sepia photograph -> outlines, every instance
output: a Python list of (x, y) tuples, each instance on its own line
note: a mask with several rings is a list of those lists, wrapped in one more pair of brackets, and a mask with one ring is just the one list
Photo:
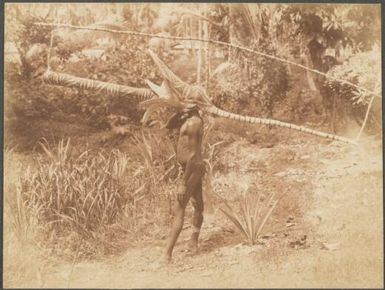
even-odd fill
[(4, 11), (3, 58), (4, 62), (3, 97), (3, 288), (89, 288), (123, 289), (168, 288), (384, 288), (383, 159), (381, 3), (333, 3), (64, 3), (6, 3), (2, 4)]

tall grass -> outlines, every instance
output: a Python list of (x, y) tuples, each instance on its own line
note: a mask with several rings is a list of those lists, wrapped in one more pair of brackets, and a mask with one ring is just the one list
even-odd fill
[(17, 193), (18, 198), (17, 208), (21, 205), (28, 209), (28, 213), (20, 212), (17, 222), (20, 226), (29, 224), (25, 220), (27, 216), (34, 216), (36, 219), (44, 240), (63, 248), (65, 243), (69, 243), (69, 252), (79, 248), (80, 241), (85, 241), (89, 245), (85, 252), (98, 252), (107, 250), (113, 246), (100, 233), (106, 231), (106, 227), (112, 225), (123, 211), (128, 203), (132, 202), (133, 198), (131, 192), (134, 192), (128, 173), (129, 159), (126, 155), (116, 150), (106, 153), (97, 152), (91, 153), (87, 151), (75, 154), (70, 145), (70, 140), (61, 140), (55, 148), (51, 148), (47, 142), (41, 143), (44, 154), (34, 158), (35, 165), (32, 170), (29, 166), (21, 176)]
[[(29, 208), (26, 202), (22, 197), (19, 181), (19, 177), (23, 171), (23, 165), (20, 160), (22, 156), (17, 154), (13, 149), (7, 148), (4, 151), (4, 227), (3, 236), (4, 246), (3, 244), (4, 272), (3, 279), (5, 287), (12, 287), (23, 279), (36, 277), (39, 271), (43, 269), (44, 264), (42, 253), (37, 242), (37, 235), (38, 225), (36, 217), (36, 212)], [(40, 287), (41, 283), (36, 285)]]
[(4, 151), (4, 208), (5, 213), (4, 232), (8, 234), (7, 238), (11, 239), (11, 240), (15, 238), (19, 243), (24, 244), (34, 237), (37, 223), (36, 218), (36, 211), (28, 207), (27, 203), (23, 198), (20, 183), (20, 177), (24, 169), (19, 156), (15, 153), (14, 149), (6, 148)]
[(89, 237), (88, 231), (96, 230), (102, 225), (112, 223), (117, 215), (131, 198), (130, 194), (127, 190), (127, 182), (125, 175), (128, 165), (128, 157), (115, 150), (106, 156), (100, 153), (90, 156), (87, 150), (76, 157), (69, 152), (70, 142), (69, 138), (66, 142), (60, 141), (56, 149), (52, 149), (46, 144), (42, 143), (46, 158), (38, 158), (36, 171), (25, 173), (21, 179), (21, 191), (30, 208), (37, 208), (39, 221), (43, 221), (56, 232), (70, 230)]
[[(215, 150), (217, 146), (223, 143), (223, 141), (218, 142), (211, 145), (207, 142), (206, 146), (205, 157), (204, 161), (206, 165), (205, 186), (205, 188), (203, 192), (203, 196), (205, 205), (205, 213), (211, 214), (214, 213), (214, 207), (213, 198), (215, 195), (214, 188), (213, 190), (214, 168), (218, 161), (217, 157), (218, 151), (216, 152)], [(207, 139), (206, 135), (204, 140)]]
[[(158, 226), (162, 224), (167, 225), (171, 222), (172, 197), (176, 190), (176, 183), (170, 181), (175, 181), (177, 169), (175, 159), (176, 155), (175, 148), (168, 137), (161, 133), (157, 133), (151, 130), (144, 129), (137, 135), (133, 138), (135, 153), (140, 161), (135, 175), (139, 184), (136, 192), (142, 197), (137, 200), (141, 202), (140, 207), (147, 209), (136, 215), (135, 221), (141, 219), (143, 223), (149, 223), (153, 225), (155, 231), (158, 231), (163, 236), (165, 230)], [(146, 224), (144, 230), (147, 231), (148, 227)]]
[(37, 287), (44, 287), (44, 274), (57, 260), (57, 255), (74, 264), (87, 257), (101, 257), (107, 254), (116, 254), (125, 250), (131, 245), (139, 242), (159, 240), (163, 238), (169, 226), (172, 194), (176, 192), (176, 183), (170, 181), (174, 178), (164, 174), (173, 170), (172, 163), (175, 153), (168, 139), (143, 131), (135, 134), (134, 143), (124, 152), (117, 150), (106, 151), (100, 148), (80, 151), (78, 146), (72, 145), (70, 139), (61, 141), (57, 144), (49, 144), (45, 139), (41, 144), (41, 153), (25, 155), (6, 148), (4, 154), (4, 166), (5, 170), (4, 187), (4, 282), (7, 287), (19, 287), (24, 281)]
[(62, 140), (56, 145), (52, 146), (45, 140), (41, 143), (42, 153), (33, 158), (33, 166), (26, 167), (19, 175), (16, 199), (10, 207), (19, 213), (13, 223), (21, 229), (16, 232), (22, 233), (30, 223), (25, 220), (34, 217), (36, 224), (34, 228), (39, 230), (39, 239), (59, 252), (72, 256), (75, 252), (82, 256), (96, 255), (123, 251), (128, 245), (128, 241), (134, 241), (143, 236), (164, 235), (165, 227), (169, 222), (169, 215), (171, 208), (171, 196), (175, 189), (175, 185), (162, 178), (171, 165), (168, 159), (173, 156), (173, 147), (158, 136), (143, 132), (135, 136), (134, 143), (127, 154), (117, 150), (105, 151), (88, 150), (76, 153), (76, 147), (72, 146), (70, 140)]

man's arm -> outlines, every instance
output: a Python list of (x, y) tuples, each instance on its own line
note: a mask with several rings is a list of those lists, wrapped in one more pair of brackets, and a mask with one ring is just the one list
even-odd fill
[[(191, 141), (199, 142), (203, 133), (203, 122), (201, 118), (199, 117), (194, 116), (186, 121), (184, 125), (181, 127), (180, 136), (185, 136), (187, 135)], [(200, 150), (202, 148), (196, 148)]]
[(181, 121), (180, 119), (181, 115), (180, 113), (176, 113), (172, 115), (167, 122), (165, 127), (168, 129), (176, 129), (180, 127), (181, 125)]

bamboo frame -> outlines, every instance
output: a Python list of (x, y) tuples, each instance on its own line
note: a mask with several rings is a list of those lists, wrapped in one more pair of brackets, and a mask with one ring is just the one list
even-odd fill
[(360, 138), (363, 131), (366, 125), (368, 118), (371, 107), (374, 100), (374, 96), (373, 95), (368, 105), (364, 119), (364, 120), (360, 129), (359, 133), (357, 135), (356, 140), (360, 140), (358, 139)]

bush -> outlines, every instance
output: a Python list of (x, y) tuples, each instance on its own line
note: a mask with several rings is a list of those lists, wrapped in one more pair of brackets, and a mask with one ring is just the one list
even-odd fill
[[(213, 84), (211, 88), (211, 94), (214, 98), (214, 102), (221, 107), (231, 111), (244, 113), (252, 115), (263, 115), (269, 117), (273, 117), (274, 106), (285, 98), (289, 88), (290, 80), (288, 71), (286, 65), (271, 59), (263, 57), (257, 57), (250, 53), (239, 52), (237, 58), (237, 63), (233, 63), (221, 64), (213, 78)], [(257, 50), (272, 55), (277, 55), (278, 52), (271, 44), (261, 43), (253, 47)], [(247, 67), (244, 60), (252, 60)]]
[[(5, 80), (8, 86), (7, 106), (8, 110), (19, 118), (47, 118), (54, 119), (61, 115), (73, 115), (79, 117), (86, 123), (96, 128), (103, 129), (108, 127), (108, 115), (115, 114), (129, 117), (130, 121), (138, 124), (143, 112), (138, 110), (136, 98), (115, 97), (95, 92), (47, 85), (38, 77), (30, 78), (25, 78), (23, 74), (18, 73), (18, 64), (7, 64)], [(69, 62), (62, 58), (59, 62), (52, 64), (55, 70), (86, 78), (136, 87), (148, 87), (144, 79), (150, 79), (160, 83), (160, 79), (156, 74), (156, 68), (144, 48), (145, 40), (136, 38), (127, 38), (123, 43), (117, 43), (116, 47), (105, 49), (103, 59), (86, 57), (79, 52), (71, 52), (79, 56), (79, 60), (75, 62)], [(45, 62), (43, 64), (45, 70)]]
[[(378, 47), (373, 47), (372, 51), (358, 53), (342, 64), (334, 67), (329, 73), (332, 77), (346, 80), (359, 86), (375, 92), (381, 93), (381, 64), (380, 66), (381, 53)], [(340, 122), (346, 119), (354, 118), (360, 126), (361, 125), (365, 115), (367, 107), (372, 97), (372, 94), (360, 90), (350, 85), (329, 79), (326, 79), (323, 85), (322, 92), (324, 96), (328, 96), (327, 100), (329, 109), (337, 111), (339, 118), (334, 122)], [(368, 129), (378, 131), (381, 126), (381, 100), (376, 97), (368, 122)]]

